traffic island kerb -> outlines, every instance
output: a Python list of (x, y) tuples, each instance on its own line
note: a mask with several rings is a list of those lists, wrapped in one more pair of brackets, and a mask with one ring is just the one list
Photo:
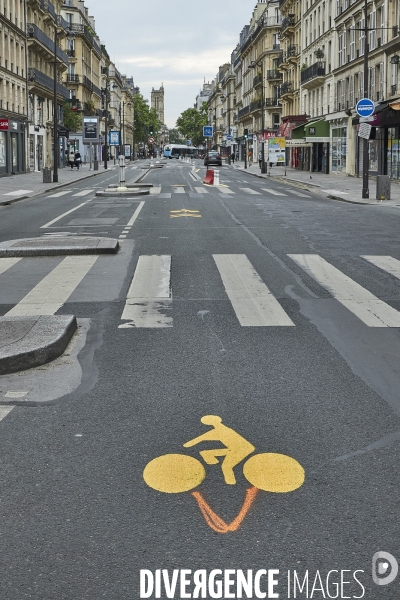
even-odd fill
[(95, 237), (77, 237), (67, 236), (52, 238), (45, 237), (37, 238), (30, 238), (15, 240), (10, 240), (0, 243), (0, 258), (5, 257), (29, 257), (71, 255), (88, 255), (111, 254), (117, 253), (120, 247), (118, 240), (109, 238)]

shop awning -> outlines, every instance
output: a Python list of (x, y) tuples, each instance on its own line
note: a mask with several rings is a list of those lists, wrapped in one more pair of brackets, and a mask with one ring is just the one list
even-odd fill
[[(313, 142), (313, 138), (316, 141), (329, 141), (330, 135), (330, 124), (324, 119), (320, 119), (320, 120), (308, 123), (304, 125), (305, 137), (307, 142)], [(327, 140), (322, 140), (319, 138), (325, 138)]]
[(295, 140), (303, 140), (305, 136), (304, 128), (304, 124), (302, 124), (292, 129), (291, 136), (292, 139)]

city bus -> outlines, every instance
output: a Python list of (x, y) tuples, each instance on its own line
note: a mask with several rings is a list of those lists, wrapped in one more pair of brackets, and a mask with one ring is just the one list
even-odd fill
[(164, 146), (164, 157), (171, 159), (175, 158), (179, 159), (180, 156), (189, 156), (192, 158), (198, 158), (198, 149), (192, 146), (184, 145), (172, 144), (168, 144)]

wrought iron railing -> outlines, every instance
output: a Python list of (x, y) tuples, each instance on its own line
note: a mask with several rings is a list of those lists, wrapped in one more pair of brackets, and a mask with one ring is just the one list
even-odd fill
[(301, 82), (302, 84), (313, 79), (317, 77), (325, 76), (326, 72), (325, 71), (325, 63), (321, 62), (317, 62), (312, 65), (301, 71)]

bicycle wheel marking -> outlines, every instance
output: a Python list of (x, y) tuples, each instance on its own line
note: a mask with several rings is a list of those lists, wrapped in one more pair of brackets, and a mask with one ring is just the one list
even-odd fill
[(267, 453), (253, 454), (255, 447), (234, 430), (222, 424), (222, 419), (214, 415), (206, 415), (200, 420), (204, 424), (212, 427), (205, 433), (183, 444), (184, 447), (192, 447), (203, 442), (217, 441), (223, 444), (225, 448), (208, 449), (198, 452), (207, 465), (220, 465), (225, 483), (229, 485), (237, 485), (234, 469), (243, 461), (243, 474), (252, 486), (246, 490), (246, 496), (242, 507), (231, 523), (227, 523), (217, 515), (206, 501), (200, 491), (192, 491), (201, 484), (207, 474), (201, 461), (183, 454), (167, 454), (151, 460), (146, 466), (143, 472), (143, 478), (148, 486), (160, 492), (173, 494), (191, 491), (208, 526), (219, 534), (237, 531), (250, 510), (259, 491), (282, 494), (292, 492), (301, 487), (305, 480), (305, 470), (296, 459), (286, 455), (277, 453)]
[(192, 457), (179, 454), (168, 454), (154, 459), (146, 465), (143, 474), (144, 479), (148, 486), (161, 492), (168, 493), (180, 493), (189, 491), (198, 486), (202, 482), (206, 475), (205, 467), (196, 459)]

